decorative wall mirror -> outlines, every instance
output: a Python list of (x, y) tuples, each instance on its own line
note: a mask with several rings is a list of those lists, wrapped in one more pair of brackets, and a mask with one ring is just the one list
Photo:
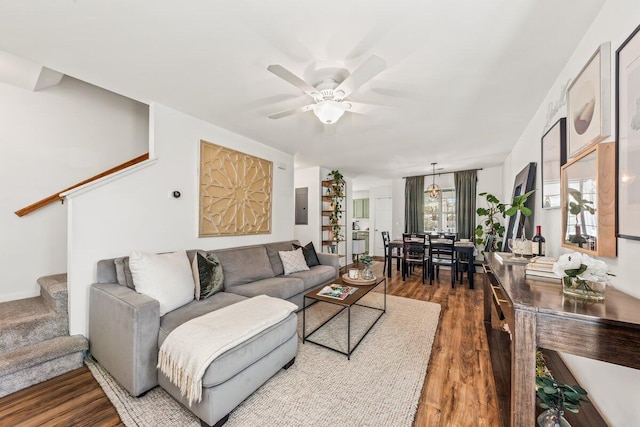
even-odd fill
[[(532, 228), (535, 222), (533, 213), (529, 218), (522, 217), (519, 211), (516, 215), (509, 217), (508, 223), (506, 227), (504, 239), (502, 243), (502, 252), (510, 252), (511, 250), (508, 245), (509, 239), (514, 238), (527, 237), (527, 233), (532, 236)], [(510, 203), (517, 196), (524, 194), (534, 189), (535, 184), (536, 162), (531, 162), (519, 172), (514, 181), (513, 193)], [(526, 206), (533, 211), (535, 211), (534, 206), (535, 197), (532, 196), (527, 199)]]
[(616, 256), (615, 220), (615, 152), (613, 143), (602, 143), (590, 148), (562, 167), (563, 246), (578, 251), (600, 256)]

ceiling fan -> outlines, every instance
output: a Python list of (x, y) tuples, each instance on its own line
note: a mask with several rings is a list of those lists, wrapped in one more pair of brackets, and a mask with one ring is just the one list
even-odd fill
[(300, 107), (268, 115), (269, 119), (277, 119), (298, 113), (313, 111), (320, 121), (325, 124), (332, 124), (337, 122), (346, 111), (363, 114), (371, 110), (371, 105), (353, 102), (344, 100), (354, 91), (366, 83), (386, 68), (386, 63), (382, 58), (373, 55), (358, 68), (341, 82), (337, 82), (332, 78), (326, 78), (314, 87), (297, 76), (282, 66), (276, 64), (268, 66), (268, 70), (301, 90), (313, 98), (314, 103)]

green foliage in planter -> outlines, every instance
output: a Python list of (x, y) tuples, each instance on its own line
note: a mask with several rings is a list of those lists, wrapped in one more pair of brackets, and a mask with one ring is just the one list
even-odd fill
[(332, 211), (329, 215), (329, 224), (331, 228), (334, 240), (336, 245), (345, 240), (343, 233), (343, 228), (341, 223), (341, 219), (343, 215), (342, 208), (342, 203), (344, 196), (345, 181), (343, 175), (337, 170), (333, 170), (329, 173), (329, 177), (332, 181), (331, 191), (330, 194), (332, 198)]
[(370, 267), (373, 263), (374, 262), (372, 257), (368, 255), (365, 255), (360, 258), (360, 262)]
[(500, 202), (498, 198), (491, 194), (486, 192), (478, 194), (485, 197), (488, 207), (484, 208), (481, 207), (476, 210), (477, 215), (482, 218), (485, 217), (481, 224), (477, 224), (475, 231), (476, 239), (476, 243), (480, 245), (486, 245), (488, 235), (494, 235), (493, 249), (500, 248), (501, 239), (504, 236), (505, 228), (500, 221), (499, 217), (505, 217), (506, 205)]
[(559, 384), (552, 378), (544, 377), (536, 377), (536, 395), (540, 400), (539, 407), (546, 409), (550, 409), (567, 410), (574, 413), (578, 413), (581, 402), (589, 402), (585, 397), (587, 393), (583, 388), (578, 385)]
[(491, 194), (486, 192), (478, 194), (486, 198), (487, 208), (480, 207), (476, 211), (477, 215), (481, 218), (481, 224), (476, 225), (475, 234), (475, 240), (477, 244), (482, 245), (486, 244), (488, 235), (494, 235), (493, 248), (494, 251), (501, 247), (502, 239), (506, 230), (500, 219), (509, 216), (515, 215), (520, 211), (525, 218), (532, 214), (532, 210), (525, 205), (529, 196), (536, 190), (532, 190), (524, 194), (515, 197), (510, 205), (502, 203), (498, 198)]
[(574, 413), (578, 413), (581, 402), (590, 402), (586, 397), (587, 391), (578, 385), (561, 384), (556, 382), (546, 365), (541, 350), (536, 350), (536, 395), (539, 399), (538, 404), (542, 409), (556, 409), (561, 411), (566, 410)]

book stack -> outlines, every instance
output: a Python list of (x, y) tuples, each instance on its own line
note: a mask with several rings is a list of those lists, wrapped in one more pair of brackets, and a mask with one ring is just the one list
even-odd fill
[(528, 276), (533, 276), (533, 278), (539, 278), (554, 279), (560, 282), (560, 277), (553, 272), (553, 264), (559, 259), (551, 257), (538, 257), (533, 259), (526, 265), (525, 270), (525, 274)]

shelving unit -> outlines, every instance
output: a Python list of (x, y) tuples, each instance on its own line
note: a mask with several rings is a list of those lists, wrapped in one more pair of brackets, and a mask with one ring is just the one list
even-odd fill
[(346, 220), (347, 216), (346, 193), (346, 185), (341, 198), (341, 205), (342, 209), (338, 211), (341, 215), (341, 230), (342, 240), (337, 244), (333, 230), (329, 223), (329, 218), (333, 211), (333, 195), (332, 195), (334, 180), (323, 180), (321, 183), (321, 211), (322, 221), (321, 225), (322, 245), (322, 252), (327, 253), (334, 253), (340, 256), (340, 265), (344, 267), (346, 260), (346, 245), (347, 233)]

